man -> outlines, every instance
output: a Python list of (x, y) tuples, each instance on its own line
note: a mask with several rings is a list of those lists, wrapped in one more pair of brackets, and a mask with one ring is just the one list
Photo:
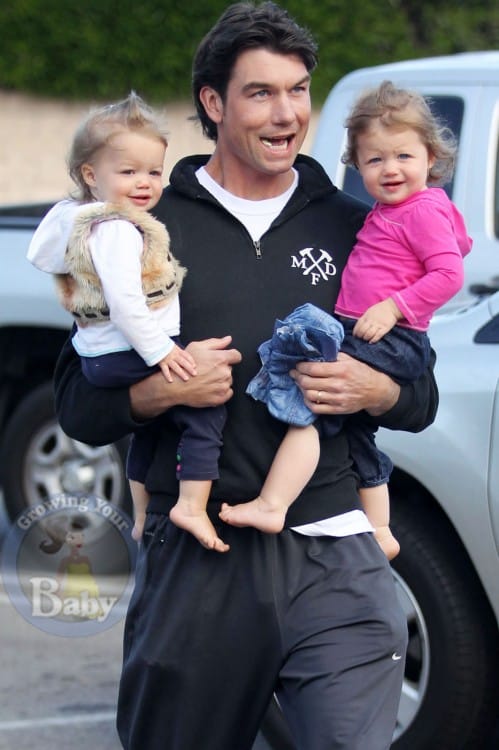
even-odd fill
[[(281, 8), (267, 1), (258, 7), (245, 2), (230, 6), (201, 43), (194, 60), (193, 91), (204, 132), (216, 142), (213, 156), (187, 157), (176, 166), (156, 212), (170, 232), (173, 253), (188, 270), (182, 293), (182, 329), (198, 367), (197, 377), (169, 384), (157, 375), (126, 390), (100, 392), (85, 383), (69, 344), (62, 353), (56, 373), (56, 409), (65, 432), (86, 442), (116, 441), (140, 422), (159, 415), (160, 439), (146, 482), (151, 498), (125, 630), (124, 659), (118, 710), (118, 730), (126, 750), (250, 750), (271, 696), (275, 690), (298, 750), (383, 750), (389, 747), (400, 694), (407, 634), (389, 567), (362, 512), (344, 434), (322, 441), (320, 463), (309, 485), (291, 507), (283, 533), (272, 535), (222, 524), (218, 518), (221, 502), (243, 502), (257, 496), (287, 426), (271, 419), (265, 407), (244, 394), (248, 382), (259, 368), (256, 347), (271, 334), (274, 322), (307, 300), (332, 311), (344, 265), (367, 210), (335, 188), (316, 161), (298, 155), (310, 122), (310, 75), (316, 63), (316, 44)], [(294, 374), (308, 404), (317, 414), (368, 411), (378, 424), (397, 429), (422, 430), (434, 417), (437, 395), (432, 373), (402, 389), (385, 376), (345, 356), (335, 363), (301, 364)], [(228, 416), (218, 479), (210, 497), (209, 514), (231, 551), (223, 556), (207, 550), (169, 521), (168, 512), (176, 500), (175, 455), (178, 436), (168, 421), (167, 409), (177, 403), (199, 406), (227, 403)]]

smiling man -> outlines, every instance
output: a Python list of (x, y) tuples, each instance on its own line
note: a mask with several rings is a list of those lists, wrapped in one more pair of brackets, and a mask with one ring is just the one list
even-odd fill
[(220, 186), (233, 195), (249, 200), (260, 200), (273, 198), (282, 194), (291, 186), (294, 178), (292, 166), (306, 136), (311, 114), (310, 89), (310, 75), (303, 60), (297, 55), (284, 56), (267, 49), (251, 49), (241, 53), (235, 62), (224, 98), (214, 87), (205, 86), (200, 89), (199, 99), (210, 120), (217, 125), (217, 147), (206, 167), (207, 172)]
[[(188, 157), (177, 164), (155, 213), (167, 225), (174, 254), (188, 270), (181, 297), (183, 328), (199, 372), (185, 383), (154, 376), (129, 388), (101, 393), (82, 378), (70, 346), (61, 355), (56, 376), (57, 409), (64, 431), (85, 442), (109, 442), (156, 416), (161, 437), (145, 483), (151, 497), (136, 573), (136, 586), (127, 618), (118, 714), (119, 735), (126, 750), (250, 750), (272, 695), (275, 690), (298, 750), (386, 750), (391, 742), (401, 688), (407, 633), (388, 564), (362, 511), (345, 434), (322, 439), (319, 464), (310, 482), (288, 512), (284, 530), (277, 535), (220, 523), (220, 503), (243, 503), (257, 496), (287, 428), (245, 393), (249, 380), (259, 371), (258, 344), (268, 338), (275, 321), (306, 301), (331, 312), (337, 296), (342, 272), (367, 208), (335, 188), (317, 162), (299, 154), (310, 120), (310, 77), (316, 63), (316, 46), (309, 34), (271, 1), (262, 4), (238, 3), (229, 7), (200, 44), (193, 65), (193, 96), (204, 133), (216, 143), (213, 155)], [(376, 423), (395, 429), (420, 430), (434, 418), (437, 391), (430, 371), (412, 385), (399, 387), (390, 378), (346, 356), (335, 363), (301, 363), (294, 374), (306, 401), (316, 414), (370, 412)], [(219, 479), (213, 486), (207, 511), (231, 550), (223, 556), (206, 549), (168, 519), (179, 490), (175, 474), (177, 434), (167, 415), (172, 405), (205, 406), (228, 403)]]

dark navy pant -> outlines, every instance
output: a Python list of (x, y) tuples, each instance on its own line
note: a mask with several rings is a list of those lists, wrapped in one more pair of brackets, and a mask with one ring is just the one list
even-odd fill
[[(167, 411), (167, 416), (179, 431), (181, 436), (177, 451), (177, 480), (214, 480), (218, 478), (218, 460), (222, 444), (222, 434), (226, 418), (226, 407), (194, 408), (183, 406), (176, 406)], [(87, 379), (97, 387), (121, 387), (131, 385), (160, 370), (157, 366), (149, 368), (135, 350), (128, 350), (95, 357), (82, 357), (82, 370)], [(157, 441), (159, 426), (153, 422), (135, 431), (131, 438), (127, 461), (127, 478), (144, 483), (147, 471), (152, 461)]]
[[(430, 360), (430, 342), (426, 333), (396, 326), (374, 345), (352, 334), (356, 320), (340, 318), (345, 334), (341, 347), (341, 351), (388, 375), (401, 385), (406, 384), (421, 376), (427, 368)], [(340, 423), (344, 424), (350, 447), (350, 451), (360, 478), (360, 487), (371, 487), (386, 484), (393, 469), (393, 465), (390, 458), (376, 446), (375, 439), (376, 428), (368, 421), (368, 417), (361, 413), (344, 420), (340, 417), (323, 417), (319, 420), (326, 436), (332, 436)]]

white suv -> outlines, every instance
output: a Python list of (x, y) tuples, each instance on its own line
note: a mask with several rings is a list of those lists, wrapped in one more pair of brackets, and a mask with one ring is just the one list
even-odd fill
[(453, 301), (454, 307), (465, 301), (471, 301), (478, 288), (488, 293), (499, 289), (499, 183), (498, 157), (499, 107), (499, 51), (457, 54), (453, 56), (430, 58), (365, 68), (348, 74), (334, 86), (322, 109), (310, 154), (319, 160), (337, 186), (371, 204), (372, 198), (364, 191), (358, 171), (341, 163), (346, 137), (344, 122), (354, 100), (363, 89), (375, 86), (387, 79), (403, 87), (415, 88), (431, 99), (432, 108), (454, 132), (459, 142), (459, 151), (453, 182), (444, 187), (465, 217), (468, 231), (474, 240), (473, 251), (465, 259), (466, 283), (462, 291)]
[(322, 109), (312, 153), (323, 165), (336, 185), (368, 201), (357, 172), (340, 163), (345, 141), (344, 122), (353, 101), (360, 91), (387, 79), (425, 93), (459, 138), (459, 156), (453, 183), (447, 186), (448, 193), (463, 213), (475, 246), (465, 262), (466, 282), (463, 291), (434, 320), (429, 334), (437, 354), (436, 376), (440, 392), (440, 406), (435, 423), (420, 435), (380, 430), (377, 444), (390, 455), (396, 466), (390, 482), (393, 528), (401, 544), (401, 553), (392, 564), (407, 617), (410, 639), (404, 686), (393, 747), (397, 750), (483, 750), (498, 747), (499, 738), (492, 739), (498, 718), (499, 689), (499, 294), (494, 294), (499, 285), (499, 51), (465, 54), (372, 67), (350, 73), (335, 86)]

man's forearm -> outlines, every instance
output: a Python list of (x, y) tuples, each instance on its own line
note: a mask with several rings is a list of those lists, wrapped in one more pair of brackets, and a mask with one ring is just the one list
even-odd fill
[(337, 414), (350, 415), (362, 411), (372, 417), (372, 424), (389, 428), (416, 432), (425, 428), (434, 420), (438, 403), (438, 392), (433, 373), (434, 355), (430, 365), (425, 374), (415, 381), (407, 385), (399, 386), (388, 376), (341, 352), (337, 361), (324, 363), (312, 362), (299, 363), (291, 373), (301, 389), (307, 406), (317, 415)]
[(173, 382), (167, 382), (162, 373), (157, 373), (131, 386), (129, 392), (131, 415), (140, 423), (157, 417), (174, 406), (185, 402), (189, 399), (187, 389), (182, 389), (182, 381), (175, 377)]
[(100, 446), (118, 440), (131, 432), (144, 422), (158, 416), (173, 406), (181, 404), (197, 408), (215, 406), (225, 403), (232, 395), (232, 366), (241, 361), (241, 355), (236, 349), (227, 349), (231, 337), (192, 342), (187, 348), (196, 361), (198, 374), (184, 381), (176, 377), (172, 383), (167, 382), (162, 373), (157, 373), (127, 388), (98, 388), (90, 384), (82, 374), (79, 358), (68, 339), (58, 360), (54, 377), (57, 416), (65, 432), (76, 440)]
[(377, 373), (378, 387), (373, 390), (372, 402), (366, 410), (373, 418), (378, 418), (393, 409), (399, 400), (400, 396), (401, 387), (390, 378), (382, 373)]
[(232, 366), (240, 363), (241, 355), (235, 350), (226, 348), (230, 341), (230, 337), (190, 343), (185, 349), (194, 357), (197, 368), (197, 375), (185, 381), (175, 376), (172, 382), (167, 382), (162, 374), (158, 373), (130, 387), (131, 411), (135, 419), (141, 421), (156, 417), (173, 406), (182, 404), (196, 408), (202, 408), (222, 405), (232, 397)]

